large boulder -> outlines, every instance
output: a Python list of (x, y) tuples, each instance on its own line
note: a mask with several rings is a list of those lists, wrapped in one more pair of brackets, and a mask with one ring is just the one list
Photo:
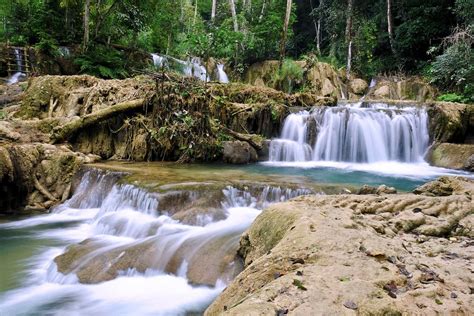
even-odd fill
[(235, 164), (246, 164), (251, 162), (255, 162), (258, 160), (258, 156), (256, 150), (246, 142), (242, 141), (227, 141), (223, 143), (223, 160), (228, 163)]
[(429, 124), (429, 130), (430, 136), (434, 141), (442, 143), (447, 142), (463, 143), (468, 139), (474, 137), (474, 105), (446, 102), (434, 102), (428, 104)]
[[(264, 211), (241, 238), (239, 252), (245, 262), (245, 269), (227, 287), (206, 311), (205, 315), (350, 315), (394, 315), (434, 313), (468, 315), (472, 310), (472, 273), (465, 267), (471, 264), (473, 252), (471, 239), (473, 235), (472, 190), (453, 190), (460, 193), (441, 197), (433, 197), (408, 194), (376, 196), (372, 195), (305, 196), (271, 206)], [(474, 182), (464, 179), (454, 179), (461, 186), (472, 186)]]
[(430, 153), (428, 159), (431, 164), (435, 166), (440, 167), (455, 169), (468, 169), (472, 170), (472, 162), (468, 163), (470, 158), (474, 157), (474, 144), (460, 144), (442, 143), (434, 146)]
[(361, 95), (365, 94), (368, 88), (368, 84), (365, 80), (357, 78), (352, 80), (349, 83), (349, 87), (352, 92), (357, 95)]

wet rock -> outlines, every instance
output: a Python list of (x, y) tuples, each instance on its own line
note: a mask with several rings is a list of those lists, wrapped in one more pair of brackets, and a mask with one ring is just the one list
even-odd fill
[(251, 162), (255, 162), (259, 159), (257, 153), (253, 147), (246, 142), (240, 141), (227, 141), (223, 143), (223, 160), (228, 163), (237, 164), (246, 164)]
[(455, 169), (460, 169), (473, 170), (474, 166), (474, 144), (458, 144), (442, 143), (437, 145), (431, 150), (431, 154), (428, 158), (429, 162), (433, 165), (439, 167)]

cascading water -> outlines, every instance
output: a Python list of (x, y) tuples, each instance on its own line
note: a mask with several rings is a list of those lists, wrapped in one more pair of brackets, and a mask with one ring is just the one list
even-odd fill
[(228, 77), (225, 71), (224, 70), (224, 64), (217, 64), (218, 80), (221, 83), (228, 83), (229, 81)]
[(159, 54), (153, 54), (152, 52), (151, 56), (152, 56), (154, 66), (158, 68), (163, 68), (167, 66), (168, 61), (166, 57), (158, 55)]
[(23, 62), (21, 54), (20, 49), (16, 48), (14, 49), (15, 59), (17, 67), (16, 71), (9, 79), (7, 83), (9, 85), (17, 83), (19, 81), (20, 77), (25, 76), (24, 70), (23, 67)]
[[(207, 72), (206, 68), (201, 62), (200, 58), (196, 57), (193, 57), (187, 61), (185, 61), (169, 56), (162, 56), (158, 54), (153, 53), (151, 54), (153, 61), (153, 63), (156, 68), (169, 68), (171, 64), (177, 65), (177, 67), (185, 76), (194, 77), (203, 81), (210, 81), (210, 77)], [(228, 83), (229, 81), (228, 77), (223, 68), (224, 68), (224, 64), (217, 64), (216, 69), (217, 76), (217, 80), (222, 83)]]
[(425, 108), (411, 107), (396, 107), (378, 103), (362, 107), (353, 104), (343, 105), (331, 108), (319, 108), (310, 113), (306, 111), (291, 114), (286, 118), (280, 138), (273, 140), (270, 145), (270, 161), (329, 161), (366, 162), (370, 163), (388, 161), (413, 162), (422, 162), (428, 146), (429, 138), (427, 125), (428, 117)]
[[(222, 190), (220, 207), (175, 210), (177, 202), (174, 198), (172, 203), (166, 202), (164, 193), (151, 193), (133, 185), (120, 183), (121, 173), (107, 173), (91, 170), (85, 173), (72, 198), (56, 208), (49, 214), (0, 225), (0, 230), (19, 230), (17, 234), (23, 234), (27, 231), (40, 239), (55, 240), (54, 245), (44, 250), (30, 262), (26, 279), (18, 289), (9, 291), (0, 296), (0, 310), (5, 314), (39, 314), (46, 313), (52, 315), (87, 313), (103, 315), (112, 313), (150, 315), (165, 314), (181, 314), (201, 312), (205, 309), (239, 270), (239, 262), (234, 260), (240, 234), (248, 227), (265, 205), (312, 192), (306, 189), (293, 189), (268, 186), (250, 190), (242, 190), (229, 186)], [(200, 195), (184, 194), (191, 201), (198, 199)], [(80, 243), (66, 248), (71, 242)], [(180, 212), (185, 214), (177, 220)]]

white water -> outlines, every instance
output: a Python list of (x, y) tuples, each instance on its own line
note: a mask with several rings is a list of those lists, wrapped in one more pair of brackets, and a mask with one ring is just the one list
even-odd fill
[(229, 81), (228, 77), (225, 71), (224, 70), (224, 64), (217, 64), (218, 77), (218, 81), (221, 83), (228, 83)]
[[(203, 257), (214, 256), (211, 260), (219, 262), (229, 250), (237, 246), (240, 234), (248, 227), (260, 212), (260, 208), (270, 203), (282, 201), (298, 195), (312, 193), (308, 190), (266, 187), (255, 195), (229, 186), (223, 190), (224, 198), (221, 202), (225, 218), (217, 221), (207, 218), (201, 219), (200, 226), (187, 225), (171, 218), (166, 210), (160, 208), (160, 195), (126, 184), (117, 184), (120, 174), (89, 171), (84, 176), (73, 197), (55, 209), (49, 214), (0, 225), (0, 229), (28, 229), (36, 232), (35, 238), (55, 240), (58, 245), (44, 249), (36, 256), (29, 260), (27, 275), (18, 289), (9, 291), (0, 296), (0, 310), (2, 315), (33, 314), (64, 315), (82, 315), (86, 314), (103, 315), (181, 315), (191, 312), (201, 312), (212, 302), (230, 280), (233, 262), (222, 272), (213, 285), (191, 285), (187, 278), (188, 268), (200, 266)], [(137, 264), (119, 272), (118, 276), (112, 280), (94, 284), (81, 284), (75, 274), (92, 262), (99, 262), (108, 255), (108, 261), (102, 266), (105, 270), (126, 257), (127, 253), (143, 245), (140, 257), (132, 257)], [(58, 272), (53, 258), (65, 252), (67, 244), (84, 241), (94, 246), (92, 250), (79, 258), (72, 271), (65, 275)], [(223, 240), (221, 248), (207, 252), (205, 247), (216, 240)], [(176, 271), (170, 271), (168, 266), (172, 260), (179, 261), (180, 268)], [(216, 273), (210, 265), (209, 273)], [(145, 263), (147, 270), (142, 270)]]
[(428, 117), (426, 110), (422, 108), (410, 107), (399, 108), (389, 106), (385, 104), (374, 104), (369, 107), (360, 107), (360, 103), (356, 103), (329, 108), (320, 108), (310, 113), (305, 111), (289, 115), (285, 121), (280, 138), (272, 141), (270, 147), (270, 162), (290, 162), (325, 161), (363, 163), (369, 163), (395, 161), (410, 163), (421, 163), (428, 146), (429, 138), (427, 125)]
[[(205, 65), (202, 64), (201, 59), (197, 57), (193, 57), (186, 61), (181, 60), (170, 56), (164, 56), (154, 53), (151, 54), (155, 68), (169, 68), (170, 62), (179, 65), (180, 71), (186, 76), (190, 77), (194, 77), (202, 81), (210, 81), (210, 76), (207, 72)], [(224, 70), (224, 65), (218, 63), (215, 70), (217, 74), (217, 80), (222, 83), (228, 83), (229, 81), (228, 77)]]
[(161, 56), (157, 54), (152, 53), (151, 55), (153, 60), (154, 66), (158, 68), (162, 68), (166, 66), (168, 62), (166, 57), (162, 56)]
[(14, 49), (14, 50), (17, 68), (15, 73), (11, 76), (7, 82), (8, 85), (11, 85), (17, 83), (20, 79), (20, 78), (25, 76), (25, 74), (23, 72), (23, 63), (21, 53), (19, 49), (17, 48)]

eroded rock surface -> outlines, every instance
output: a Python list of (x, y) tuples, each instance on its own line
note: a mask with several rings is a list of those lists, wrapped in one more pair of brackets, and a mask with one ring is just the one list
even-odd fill
[(435, 166), (440, 167), (455, 169), (465, 169), (472, 172), (473, 167), (472, 162), (470, 163), (469, 159), (474, 156), (474, 144), (458, 144), (442, 143), (438, 145), (435, 145), (431, 152), (429, 159), (430, 163)]
[(407, 194), (377, 196), (373, 195), (311, 196), (298, 197), (288, 202), (271, 206), (260, 215), (241, 239), (239, 251), (245, 262), (245, 268), (208, 309), (205, 315), (273, 315), (277, 314), (306, 315), (348, 314), (378, 315), (427, 314), (433, 313), (468, 315), (474, 311), (472, 266), (474, 253), (473, 233), (474, 225), (474, 181), (462, 178), (443, 178), (419, 189), (417, 193), (437, 192), (432, 189), (441, 184), (450, 189), (450, 195), (434, 196)]

